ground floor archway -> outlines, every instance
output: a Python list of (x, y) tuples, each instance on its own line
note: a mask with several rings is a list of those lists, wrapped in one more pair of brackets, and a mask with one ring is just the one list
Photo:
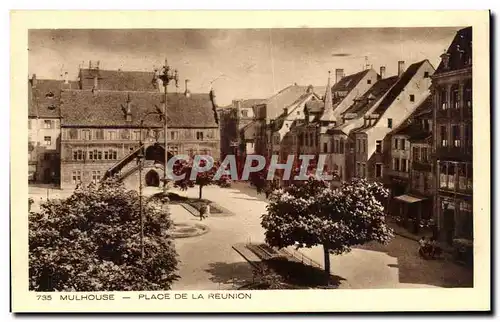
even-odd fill
[(151, 170), (146, 174), (145, 178), (146, 186), (151, 186), (158, 187), (160, 183), (160, 179), (158, 174), (155, 170)]

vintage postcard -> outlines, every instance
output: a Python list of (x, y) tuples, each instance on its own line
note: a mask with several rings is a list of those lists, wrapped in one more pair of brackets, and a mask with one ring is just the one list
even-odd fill
[(11, 311), (16, 312), (272, 312), (490, 311), (490, 120), (489, 11), (329, 11), (111, 12), (17, 11), (11, 13), (11, 107), (12, 114), (11, 175)]

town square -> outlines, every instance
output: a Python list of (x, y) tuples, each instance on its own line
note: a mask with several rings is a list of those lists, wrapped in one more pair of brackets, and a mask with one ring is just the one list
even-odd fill
[[(168, 30), (32, 30), (29, 35), (30, 63), (28, 85), (29, 285), (33, 291), (115, 291), (305, 289), (363, 289), (474, 288), (473, 143), (472, 26), (436, 28), (300, 29)], [(74, 58), (62, 54), (50, 61), (49, 56), (72, 51)], [(169, 39), (172, 46), (163, 45), (162, 39)]]

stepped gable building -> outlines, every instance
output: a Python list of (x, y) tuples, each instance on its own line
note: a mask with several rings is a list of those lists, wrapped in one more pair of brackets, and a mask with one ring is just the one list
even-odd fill
[[(349, 151), (347, 167), (349, 177), (358, 177), (382, 181), (385, 171), (391, 171), (387, 164), (384, 161), (384, 152), (391, 148), (383, 146), (383, 140), (388, 133), (401, 124), (414, 112), (417, 107), (427, 99), (430, 94), (429, 86), (431, 82), (430, 77), (434, 72), (434, 68), (427, 59), (408, 66), (405, 72), (401, 61), (399, 64), (399, 76), (398, 80), (390, 89), (378, 105), (363, 118), (364, 124), (350, 132), (350, 139), (354, 144)], [(402, 168), (408, 171), (408, 164), (404, 164)]]
[[(164, 155), (164, 145), (163, 122), (155, 112), (164, 110), (164, 95), (161, 91), (164, 86), (153, 78), (155, 73), (99, 70), (98, 65), (92, 65), (90, 69), (80, 70), (79, 89), (64, 89), (60, 96), (61, 129), (60, 154), (61, 187), (74, 187), (79, 183), (96, 182), (108, 175), (117, 175), (128, 184), (136, 188), (140, 179), (145, 185), (158, 186), (163, 175)], [(191, 93), (186, 89), (185, 93), (168, 93), (168, 150), (171, 155), (180, 154), (208, 154), (218, 159), (220, 151), (219, 129), (215, 115), (214, 95)], [(139, 178), (136, 160), (140, 150), (140, 142), (144, 144), (145, 157), (143, 177)]]
[(78, 83), (66, 79), (64, 80), (37, 79), (35, 74), (28, 81), (28, 146), (29, 182), (58, 184), (60, 179), (60, 123), (61, 119), (60, 110), (60, 103), (61, 91), (66, 88), (78, 88)]
[(434, 134), (435, 164), (437, 171), (436, 182), (435, 209), (441, 238), (452, 244), (454, 238), (473, 240), (473, 144), (472, 121), (473, 114), (472, 73), (473, 64), (472, 55), (472, 26), (458, 31), (446, 52), (441, 55), (441, 61), (432, 79), (434, 114)]
[(384, 182), (390, 187), (389, 212), (392, 216), (400, 217), (405, 226), (414, 233), (419, 233), (420, 221), (433, 219), (434, 191), (434, 171), (432, 163), (432, 119), (433, 113), (432, 98), (430, 95), (401, 125), (386, 136), (383, 142), (383, 146), (388, 147), (384, 163), (392, 166), (384, 175)]

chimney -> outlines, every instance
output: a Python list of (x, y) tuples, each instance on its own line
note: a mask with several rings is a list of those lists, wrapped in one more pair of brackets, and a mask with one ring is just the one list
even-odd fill
[(405, 69), (405, 62), (403, 61), (398, 61), (398, 76), (400, 76), (404, 73)]
[(69, 84), (68, 73), (69, 72), (65, 72), (64, 77), (64, 84)]
[(386, 68), (385, 66), (381, 66), (380, 69), (380, 79), (384, 79), (385, 77)]
[(32, 76), (31, 83), (33, 88), (35, 88), (37, 84), (36, 74), (33, 74)]
[(337, 83), (343, 78), (344, 74), (344, 70), (342, 69), (336, 69), (335, 72), (335, 83)]
[(185, 82), (185, 93), (184, 91), (185, 96), (189, 98), (191, 94), (189, 88), (188, 90), (188, 85), (189, 79), (186, 79)]
[(442, 60), (444, 70), (445, 69), (449, 69), (449, 64), (450, 54), (446, 52), (444, 53), (440, 56)]

